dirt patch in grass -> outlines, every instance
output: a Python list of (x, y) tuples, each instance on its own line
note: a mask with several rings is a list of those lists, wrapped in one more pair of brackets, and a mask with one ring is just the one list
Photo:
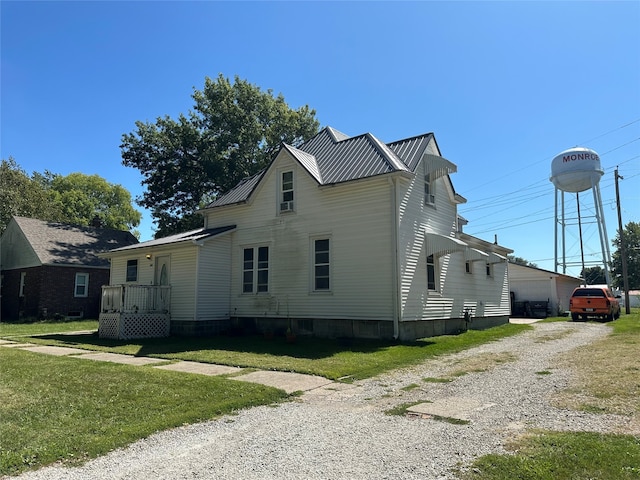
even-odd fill
[(484, 372), (503, 364), (516, 361), (518, 356), (511, 352), (503, 352), (501, 353), (482, 353), (457, 361), (452, 365), (452, 369), (448, 372), (447, 376), (454, 377), (458, 377), (470, 373)]
[(627, 337), (622, 341), (614, 335), (589, 345), (558, 356), (556, 366), (569, 369), (574, 373), (569, 388), (557, 394), (552, 398), (553, 404), (559, 407), (592, 412), (599, 412), (631, 416), (638, 432), (640, 424), (640, 355), (640, 336)]

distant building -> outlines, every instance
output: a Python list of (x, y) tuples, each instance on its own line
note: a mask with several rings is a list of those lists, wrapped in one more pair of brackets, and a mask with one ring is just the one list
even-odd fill
[(16, 320), (22, 318), (48, 318), (56, 316), (98, 319), (101, 286), (109, 283), (109, 261), (96, 255), (114, 248), (122, 247), (138, 243), (137, 239), (128, 231), (76, 226), (16, 216), (10, 222), (0, 238), (0, 266), (2, 278), (1, 293), (1, 308), (2, 320)]
[[(582, 280), (579, 278), (542, 269), (513, 263), (508, 264), (510, 290), (512, 295), (512, 315), (537, 317), (558, 316), (569, 310), (569, 300), (574, 289), (580, 285)], [(546, 302), (547, 315), (543, 315), (539, 308), (535, 308), (535, 304), (540, 304)], [(528, 305), (521, 305), (528, 301)]]

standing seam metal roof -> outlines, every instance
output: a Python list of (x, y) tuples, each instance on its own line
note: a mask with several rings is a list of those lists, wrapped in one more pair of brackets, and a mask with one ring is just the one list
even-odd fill
[[(335, 184), (395, 172), (414, 172), (433, 137), (430, 133), (386, 144), (369, 133), (354, 137), (350, 137), (330, 127), (326, 127), (299, 148), (283, 144), (283, 148), (296, 158), (309, 173), (321, 185)], [(237, 186), (207, 206), (210, 208), (244, 202), (248, 199), (266, 172), (268, 168), (240, 182)]]

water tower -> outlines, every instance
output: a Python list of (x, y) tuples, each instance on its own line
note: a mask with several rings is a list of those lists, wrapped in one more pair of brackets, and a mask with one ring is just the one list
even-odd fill
[[(586, 217), (595, 221), (598, 227), (602, 256), (602, 263), (607, 283), (611, 285), (609, 270), (610, 258), (609, 244), (604, 219), (599, 183), (603, 173), (598, 154), (593, 150), (582, 147), (576, 147), (559, 153), (552, 161), (550, 181), (555, 185), (555, 272), (562, 265), (562, 273), (566, 274), (567, 265), (581, 265), (583, 272), (585, 267), (582, 233), (582, 222), (584, 217), (581, 218), (579, 193), (591, 188), (593, 195), (594, 215)], [(567, 262), (566, 254), (565, 233), (566, 227), (577, 224), (579, 234), (581, 255), (581, 262)], [(575, 193), (577, 210), (577, 217), (569, 218), (565, 216), (565, 193)], [(559, 227), (561, 227), (561, 235), (559, 239)], [(559, 248), (561, 252), (561, 261), (559, 257)]]

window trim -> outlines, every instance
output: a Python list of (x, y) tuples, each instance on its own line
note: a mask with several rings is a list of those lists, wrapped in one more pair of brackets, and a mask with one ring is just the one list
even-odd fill
[[(295, 174), (293, 169), (288, 169), (280, 171), (279, 182), (278, 213), (287, 213), (295, 211)], [(290, 173), (291, 179), (289, 180), (285, 180), (285, 175), (289, 175)], [(285, 189), (285, 185), (290, 186), (290, 188)]]
[(486, 274), (487, 278), (493, 278), (494, 276), (494, 270), (493, 263), (486, 262)]
[[(139, 275), (139, 262), (137, 258), (135, 259), (128, 259), (126, 264), (125, 277), (125, 281), (128, 283), (134, 283), (138, 281)], [(135, 265), (135, 279), (130, 273)]]
[(465, 273), (468, 274), (473, 274), (473, 262), (470, 260), (466, 260), (465, 263)]
[[(270, 246), (264, 245), (246, 246), (241, 247), (242, 251), (241, 255), (242, 261), (241, 290), (241, 294), (246, 295), (269, 294), (270, 288)], [(247, 259), (247, 252), (251, 251), (250, 268), (248, 268)], [(266, 261), (261, 259), (261, 251), (266, 253)], [(261, 280), (262, 274), (266, 271), (266, 281)], [(250, 281), (247, 281), (247, 274), (250, 274)], [(260, 264), (266, 262), (266, 266)], [(246, 289), (248, 285), (251, 289)]]
[[(333, 283), (332, 278), (332, 240), (331, 235), (315, 235), (310, 238), (310, 252), (311, 256), (310, 261), (310, 289), (312, 293), (318, 293), (323, 294), (332, 292)], [(328, 255), (328, 261), (325, 263), (317, 263), (317, 241), (328, 241), (328, 249), (326, 252)], [(327, 276), (317, 276), (316, 271), (317, 267), (324, 267), (324, 266), (328, 267), (328, 272)], [(328, 288), (318, 288), (318, 278), (326, 278), (328, 282)], [(320, 253), (325, 253), (321, 249)]]
[(435, 206), (436, 200), (435, 180), (429, 172), (424, 175), (424, 205)]
[[(79, 298), (88, 298), (89, 278), (89, 273), (83, 272), (78, 272), (75, 274), (74, 293), (74, 297)], [(84, 293), (80, 294), (78, 292), (78, 287), (84, 287)], [(85, 278), (85, 283), (81, 284), (78, 282), (79, 278)]]
[[(438, 286), (438, 275), (436, 275), (438, 268), (438, 262), (437, 258), (438, 258), (435, 254), (427, 255), (426, 264), (426, 270), (427, 278), (426, 276), (427, 284), (427, 292), (439, 292)], [(430, 288), (431, 284), (429, 280), (429, 272), (431, 268), (433, 275), (433, 288)]]
[(19, 297), (24, 297), (25, 295), (26, 275), (27, 272), (22, 271), (21, 273), (20, 271), (20, 278), (19, 293)]

